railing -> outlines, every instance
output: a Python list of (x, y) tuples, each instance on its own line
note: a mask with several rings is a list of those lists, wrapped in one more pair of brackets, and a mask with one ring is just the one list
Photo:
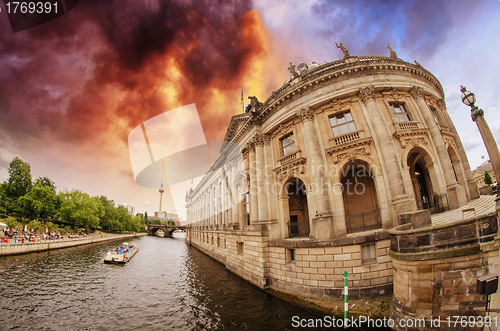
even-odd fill
[(431, 214), (440, 213), (450, 209), (446, 192), (442, 194), (436, 194), (433, 196), (433, 200), (431, 204), (431, 201), (427, 199), (423, 199), (419, 201), (417, 201), (417, 208), (420, 210), (426, 209), (430, 209), (431, 210)]
[(331, 145), (332, 147), (340, 145), (353, 141), (357, 140), (361, 138), (361, 134), (359, 134), (363, 131), (356, 131), (354, 132), (353, 132), (336, 137), (330, 140)]
[(346, 212), (347, 233), (352, 233), (378, 229), (382, 227), (381, 220), (380, 209), (376, 208), (375, 210), (368, 212), (364, 212), (357, 214), (350, 214)]
[(300, 158), (301, 157), (301, 153), (300, 150), (299, 150), (285, 156), (278, 160), (279, 164), (282, 166), (289, 163), (294, 161)]
[(398, 131), (407, 130), (418, 129), (418, 122), (416, 121), (409, 121), (407, 122), (401, 122), (395, 123), (396, 129)]
[(300, 224), (299, 222), (295, 222), (289, 221), (289, 224), (290, 236), (294, 238), (307, 237), (309, 237), (309, 226), (305, 224), (304, 223), (301, 229)]

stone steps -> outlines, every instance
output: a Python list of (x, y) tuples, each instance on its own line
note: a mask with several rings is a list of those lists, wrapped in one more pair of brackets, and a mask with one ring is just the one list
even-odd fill
[[(456, 221), (464, 219), (462, 211), (465, 209), (475, 208), (476, 217), (483, 216), (495, 212), (495, 195), (483, 195), (479, 198), (471, 201), (464, 206), (454, 210), (447, 211), (442, 213), (431, 215), (431, 218), (433, 225), (445, 224)], [(469, 218), (474, 216), (474, 212), (468, 212), (465, 214), (465, 218)]]

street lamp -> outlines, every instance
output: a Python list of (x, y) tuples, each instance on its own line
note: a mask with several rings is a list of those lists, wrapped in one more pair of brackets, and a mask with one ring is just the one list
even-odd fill
[[(493, 170), (498, 177), (500, 173), (500, 153), (498, 147), (489, 127), (484, 117), (484, 111), (475, 105), (476, 99), (475, 95), (471, 92), (467, 91), (466, 87), (461, 85), (462, 98), (462, 102), (466, 105), (471, 107), (471, 116), (473, 121), (476, 122), (489, 156), (492, 164)], [(496, 205), (495, 207), (497, 214), (500, 210), (500, 192), (497, 186), (496, 191), (496, 199), (495, 197)]]

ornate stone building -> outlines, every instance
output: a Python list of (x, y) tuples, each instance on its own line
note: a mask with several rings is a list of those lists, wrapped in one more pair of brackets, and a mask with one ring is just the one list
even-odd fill
[(343, 288), (343, 272), (349, 272), (350, 295), (380, 294), (392, 291), (392, 262), (389, 256), (389, 229), (398, 225), (399, 215), (421, 209), (439, 212), (447, 208), (454, 209), (479, 196), (462, 144), (445, 106), (443, 88), (437, 79), (420, 65), (403, 61), (395, 56), (346, 56), (341, 60), (319, 65), (311, 64), (290, 65), (291, 77), (263, 103), (252, 97), (245, 113), (232, 117), (224, 139), (229, 142), (222, 148), (220, 157), (199, 185), (186, 194), (187, 219), (189, 224), (187, 239), (190, 243), (225, 264), (227, 268), (260, 287), (270, 287), (296, 294), (316, 296), (339, 295)]

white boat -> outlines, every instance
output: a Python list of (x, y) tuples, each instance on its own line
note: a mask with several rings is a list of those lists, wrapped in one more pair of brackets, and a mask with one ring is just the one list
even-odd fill
[(125, 242), (115, 249), (108, 252), (105, 257), (104, 260), (105, 263), (125, 263), (129, 261), (138, 251), (138, 246), (134, 243), (129, 243)]

